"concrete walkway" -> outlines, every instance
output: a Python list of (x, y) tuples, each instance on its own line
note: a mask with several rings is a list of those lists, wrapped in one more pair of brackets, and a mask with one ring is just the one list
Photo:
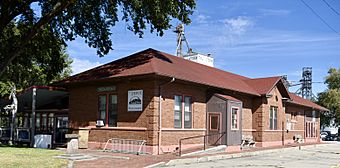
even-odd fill
[(174, 167), (193, 168), (191, 167), (200, 168), (204, 168), (208, 167), (212, 168), (217, 167), (244, 167), (249, 168), (268, 167), (279, 168), (290, 167), (288, 168), (294, 167), (298, 168), (311, 167), (325, 168), (334, 167), (340, 168), (340, 144), (338, 141), (337, 143), (302, 146), (299, 150), (299, 147), (294, 147), (277, 149), (273, 149), (260, 151), (246, 152), (234, 154), (228, 154), (211, 156), (207, 156), (198, 158), (194, 158), (180, 159), (172, 160), (166, 163), (153, 166), (154, 167)]
[[(144, 155), (126, 154), (87, 150), (79, 150), (76, 154), (68, 156), (69, 155), (62, 155), (58, 157), (69, 159), (72, 164), (68, 167), (82, 168), (93, 167), (99, 168), (112, 167), (118, 167), (122, 168), (126, 167), (130, 168), (151, 167), (190, 167), (194, 166), (201, 167), (234, 167), (240, 163), (246, 163), (242, 166), (247, 168), (249, 161), (257, 160), (257, 157), (267, 156), (270, 158), (274, 155), (278, 155), (282, 153), (288, 153), (287, 156), (291, 154), (306, 152), (311, 149), (315, 154), (317, 149), (319, 153), (326, 152), (331, 152), (336, 153), (337, 149), (340, 153), (340, 143), (331, 147), (327, 147), (330, 144), (322, 144), (302, 146), (300, 151), (298, 147), (287, 147), (259, 148), (255, 148), (237, 153), (227, 154), (225, 153), (184, 157), (180, 157), (173, 153), (162, 155)], [(269, 158), (262, 160), (258, 158), (260, 163), (265, 163)], [(327, 149), (334, 149), (335, 151), (327, 150), (323, 151), (325, 145)], [(340, 156), (336, 154), (332, 154), (330, 155)], [(239, 163), (238, 159), (242, 159)], [(219, 165), (212, 166), (217, 163)], [(260, 165), (256, 167), (264, 167)], [(340, 164), (340, 158), (338, 158), (339, 162)], [(219, 162), (224, 162), (220, 164)]]

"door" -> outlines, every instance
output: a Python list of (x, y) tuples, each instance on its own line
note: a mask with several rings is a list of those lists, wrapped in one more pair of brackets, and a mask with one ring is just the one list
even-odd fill
[(208, 115), (208, 126), (207, 131), (208, 129), (208, 135), (207, 139), (208, 145), (220, 145), (221, 143), (221, 136), (223, 136), (219, 133), (221, 133), (221, 113), (217, 113), (209, 112)]
[(67, 142), (66, 137), (65, 139), (65, 135), (68, 131), (68, 117), (66, 116), (56, 116), (55, 119), (56, 117), (55, 124), (55, 143), (58, 144), (62, 144)]

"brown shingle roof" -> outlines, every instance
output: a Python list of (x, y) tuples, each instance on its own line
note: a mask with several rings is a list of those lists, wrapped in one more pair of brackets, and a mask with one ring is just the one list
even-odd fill
[(250, 79), (246, 80), (246, 84), (247, 83), (255, 89), (258, 93), (262, 95), (269, 94), (269, 93), (280, 79), (282, 78), (280, 77), (270, 77), (266, 78), (258, 78)]
[[(207, 66), (197, 63), (149, 48), (145, 50), (95, 68), (89, 70), (70, 77), (56, 83), (56, 85), (65, 85), (75, 83), (101, 80), (119, 77), (151, 74), (172, 77), (182, 80), (201, 84), (248, 94), (258, 96), (269, 93), (272, 89), (275, 86), (281, 81), (281, 77), (258, 78), (252, 79), (215, 68)], [(287, 89), (281, 87), (281, 91), (284, 90), (288, 97), (292, 96), (293, 101), (290, 103), (293, 103), (322, 110), (328, 110), (314, 103), (294, 95), (288, 93)]]
[(213, 94), (218, 97), (226, 100), (230, 100), (238, 102), (243, 102), (238, 99), (234, 97), (228, 95), (220, 94)]
[(126, 76), (150, 74), (157, 74), (157, 75), (173, 77), (182, 80), (206, 85), (236, 91), (253, 95), (260, 96), (251, 86), (244, 82), (244, 80), (249, 78), (224, 71), (180, 58), (175, 56), (152, 49), (148, 49), (129, 56), (92, 69), (70, 77), (62, 81), (58, 82), (64, 84), (97, 80)]
[(269, 94), (274, 87), (277, 86), (283, 97), (290, 98), (287, 88), (284, 85), (281, 77), (279, 76), (273, 76), (275, 77), (258, 78), (248, 79), (244, 81), (250, 86), (254, 88), (258, 93), (262, 95), (266, 95)]
[(291, 102), (290, 100), (289, 103), (300, 105), (313, 108), (318, 110), (325, 111), (329, 111), (328, 109), (321, 106), (313, 102), (303, 98), (293, 93), (289, 93), (291, 98)]

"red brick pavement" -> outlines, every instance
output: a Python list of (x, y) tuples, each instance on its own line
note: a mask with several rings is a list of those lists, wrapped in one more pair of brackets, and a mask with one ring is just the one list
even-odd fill
[[(90, 168), (94, 167), (97, 168), (113, 168), (117, 167), (120, 168), (139, 168), (161, 162), (167, 162), (173, 159), (186, 158), (190, 157), (181, 157), (177, 156), (173, 153), (166, 154), (160, 155), (145, 155), (125, 154), (117, 153), (105, 152), (86, 150), (79, 150), (78, 154), (79, 153), (99, 156), (103, 156), (95, 160), (81, 161), (74, 161), (74, 168)], [(260, 150), (276, 149), (296, 146), (300, 145), (303, 146), (307, 145), (318, 144), (319, 143), (310, 143), (306, 144), (295, 144), (283, 146), (270, 147), (262, 148), (250, 148), (239, 152), (261, 151)], [(225, 153), (220, 153), (216, 154), (210, 154), (198, 155), (201, 157), (209, 155), (214, 155), (227, 154)], [(118, 158), (118, 157), (127, 157), (130, 159)], [(238, 152), (232, 152), (235, 153), (240, 153)], [(196, 156), (190, 156), (193, 157), (198, 157)]]

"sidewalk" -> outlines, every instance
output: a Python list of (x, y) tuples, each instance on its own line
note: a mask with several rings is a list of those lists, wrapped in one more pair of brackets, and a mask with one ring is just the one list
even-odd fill
[[(96, 167), (104, 168), (109, 167), (118, 167), (122, 168), (126, 167), (133, 168), (147, 167), (151, 168), (152, 167), (171, 166), (185, 164), (194, 163), (198, 163), (217, 160), (232, 158), (242, 157), (246, 157), (264, 154), (271, 153), (279, 152), (285, 150), (297, 150), (301, 149), (312, 148), (316, 145), (328, 145), (325, 143), (319, 143), (317, 144), (295, 144), (287, 146), (283, 146), (264, 148), (252, 148), (238, 152), (230, 153), (206, 154), (196, 156), (180, 157), (173, 153), (166, 154), (162, 155), (142, 155), (126, 154), (105, 152), (89, 150), (79, 150), (78, 153), (96, 156), (96, 160), (75, 161), (73, 164), (75, 168)], [(300, 147), (296, 145), (301, 145)]]

